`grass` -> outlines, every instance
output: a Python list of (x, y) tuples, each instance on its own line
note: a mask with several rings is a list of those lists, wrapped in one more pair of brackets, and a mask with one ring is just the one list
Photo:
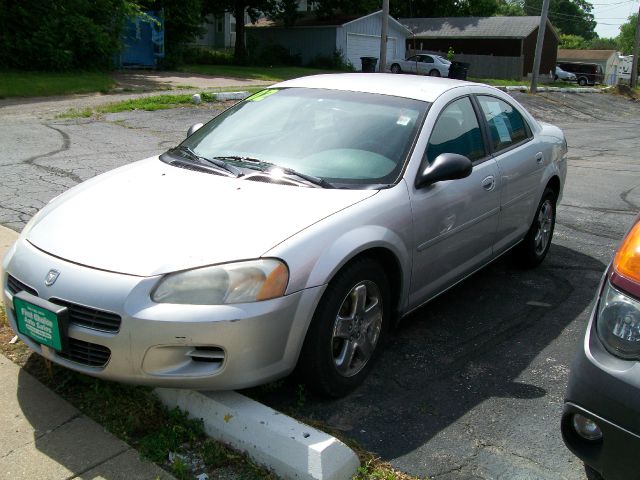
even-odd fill
[(26, 370), (53, 391), (67, 400), (82, 412), (103, 426), (110, 432), (137, 449), (145, 457), (163, 467), (179, 479), (192, 479), (198, 474), (206, 472), (210, 479), (218, 477), (217, 471), (232, 471), (238, 478), (276, 480), (273, 474), (255, 464), (246, 456), (206, 436), (201, 419), (190, 419), (186, 413), (177, 409), (169, 410), (159, 400), (150, 388), (132, 386), (101, 380), (76, 373), (46, 361), (38, 355), (34, 354), (21, 342), (11, 345), (8, 341), (15, 335), (8, 324), (3, 308), (0, 303), (0, 352)]
[(335, 71), (302, 67), (268, 67), (246, 66), (224, 65), (186, 65), (177, 69), (182, 72), (195, 73), (205, 75), (209, 75), (277, 82), (298, 77), (326, 73), (340, 73)]
[[(523, 85), (529, 87), (531, 83), (530, 79), (516, 80), (498, 79), (476, 78), (471, 78), (471, 76), (468, 80), (473, 82), (482, 83), (493, 86), (521, 86)], [(569, 82), (557, 81), (550, 83), (543, 83), (539, 82), (538, 85), (540, 87), (551, 87), (574, 88), (580, 86), (574, 82)]]
[[(125, 100), (82, 109), (72, 109), (59, 115), (58, 118), (86, 118), (96, 115), (136, 110), (153, 111), (174, 108), (184, 106), (194, 106), (192, 99), (192, 94), (162, 94), (157, 95)], [(215, 93), (205, 92), (200, 93), (203, 104), (217, 102)], [(251, 93), (261, 89), (258, 87), (245, 89)]]
[(99, 92), (107, 93), (114, 87), (115, 82), (110, 73), (104, 72), (31, 72), (9, 71), (0, 71), (0, 98), (44, 96)]

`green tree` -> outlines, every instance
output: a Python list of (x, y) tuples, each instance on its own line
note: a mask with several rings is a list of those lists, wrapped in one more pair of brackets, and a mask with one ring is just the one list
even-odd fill
[(245, 14), (248, 14), (250, 19), (253, 21), (257, 20), (261, 12), (269, 11), (270, 6), (267, 0), (203, 0), (203, 12), (206, 14), (210, 13), (218, 15), (228, 12), (233, 14), (236, 20), (236, 34), (234, 52), (234, 62), (238, 64), (243, 64), (246, 62), (247, 52), (245, 41)]
[(282, 21), (285, 27), (290, 27), (294, 25), (296, 20), (301, 16), (300, 12), (298, 10), (298, 0), (267, 0), (265, 13), (271, 18)]
[(503, 16), (525, 16), (524, 5), (521, 0), (498, 0), (498, 10), (496, 11), (496, 15)]
[(559, 48), (566, 49), (585, 49), (587, 45), (584, 38), (578, 35), (574, 35), (560, 34), (560, 41)]
[(593, 39), (588, 43), (587, 48), (597, 50), (619, 50), (617, 39), (613, 38), (598, 38)]
[(633, 50), (636, 24), (637, 24), (638, 15), (637, 13), (628, 17), (628, 22), (620, 26), (620, 33), (617, 39), (618, 44), (621, 51), (626, 55), (633, 54)]
[[(499, 12), (501, 4), (511, 0), (441, 0), (437, 1), (429, 0), (411, 0), (400, 2), (392, 2), (390, 8), (390, 13), (396, 17), (436, 17), (459, 16), (492, 16)], [(377, 10), (379, 9), (380, 1), (378, 4)]]
[(125, 0), (33, 0), (26, 2), (15, 0), (0, 0), (0, 67), (23, 69), (58, 70), (85, 69), (106, 69), (111, 67), (114, 56), (121, 47), (121, 33), (126, 19), (141, 14), (139, 6), (136, 2)]
[[(587, 0), (550, 0), (549, 9), (549, 18), (552, 24), (563, 33), (569, 35), (578, 35), (589, 41), (596, 37), (595, 28), (597, 24), (592, 13), (593, 6)], [(524, 10), (527, 15), (540, 15), (542, 6), (542, 0), (524, 0)]]

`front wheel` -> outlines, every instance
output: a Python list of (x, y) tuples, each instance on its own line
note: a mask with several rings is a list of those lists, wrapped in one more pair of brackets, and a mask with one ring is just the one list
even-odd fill
[(301, 381), (314, 391), (324, 396), (335, 397), (343, 396), (359, 386), (369, 373), (385, 339), (388, 328), (390, 308), (390, 289), (384, 270), (377, 262), (367, 259), (359, 259), (348, 265), (334, 277), (326, 289), (314, 315), (305, 339), (298, 366), (298, 372)]
[(544, 192), (539, 204), (533, 221), (526, 235), (516, 250), (519, 260), (523, 267), (528, 268), (533, 268), (542, 262), (546, 255), (550, 247), (555, 225), (556, 213), (556, 202), (557, 198), (555, 193), (552, 189), (547, 187)]

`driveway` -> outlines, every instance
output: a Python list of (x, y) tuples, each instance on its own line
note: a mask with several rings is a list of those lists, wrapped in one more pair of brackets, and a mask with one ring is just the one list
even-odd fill
[[(613, 250), (640, 208), (640, 167), (636, 159), (640, 146), (640, 105), (623, 98), (603, 95), (553, 93), (535, 96), (515, 94), (537, 117), (563, 127), (570, 146), (568, 179), (550, 254), (540, 268), (528, 271), (518, 270), (506, 257), (494, 263), (402, 321), (366, 385), (342, 400), (326, 401), (310, 397), (294, 378), (249, 392), (274, 408), (287, 411), (327, 425), (393, 464), (398, 469), (417, 476), (441, 479), (584, 479), (582, 465), (564, 448), (558, 429), (563, 396), (571, 360), (583, 334), (595, 288)], [(117, 166), (161, 152), (182, 140), (189, 125), (214, 116), (216, 105), (151, 112), (122, 112), (99, 119), (61, 120), (52, 117), (52, 101), (0, 106), (0, 142), (4, 147), (0, 162), (0, 223), (19, 231), (33, 214), (50, 199), (80, 181)]]
[(269, 81), (240, 79), (232, 77), (213, 77), (210, 75), (202, 75), (191, 73), (164, 71), (134, 70), (119, 71), (114, 76), (118, 87), (123, 89), (150, 90), (155, 90), (190, 87), (195, 88), (211, 88), (230, 87), (245, 88), (249, 86), (262, 85), (269, 85), (273, 83)]

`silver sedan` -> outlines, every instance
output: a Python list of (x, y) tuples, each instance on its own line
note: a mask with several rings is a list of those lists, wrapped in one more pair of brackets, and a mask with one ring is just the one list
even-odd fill
[(432, 54), (419, 54), (403, 59), (398, 59), (388, 62), (387, 68), (393, 73), (410, 73), (441, 77), (447, 77), (451, 63), (450, 61), (438, 55)]
[(192, 127), (186, 140), (169, 151), (98, 176), (57, 197), (33, 217), (3, 261), (2, 295), (11, 327), (32, 350), (65, 367), (99, 377), (142, 384), (214, 390), (248, 387), (285, 376), (296, 369), (306, 384), (323, 395), (342, 396), (357, 387), (369, 373), (393, 324), (508, 250), (515, 249), (523, 266), (540, 264), (549, 249), (566, 173), (566, 142), (559, 128), (538, 122), (507, 94), (488, 86), (453, 80), (383, 74), (339, 74), (307, 77), (277, 84), (228, 109), (205, 125)]

